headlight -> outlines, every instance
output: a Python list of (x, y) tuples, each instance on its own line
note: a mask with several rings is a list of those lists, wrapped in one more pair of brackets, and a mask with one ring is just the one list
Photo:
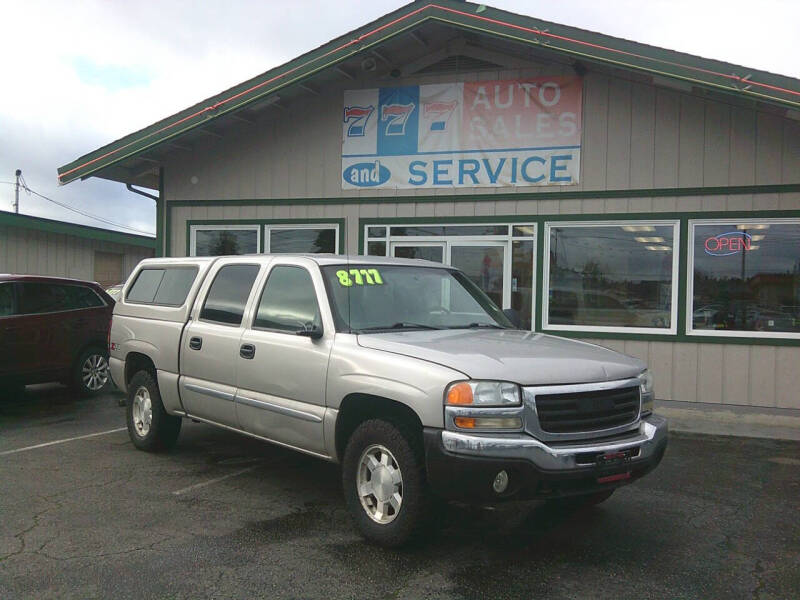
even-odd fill
[(648, 370), (644, 370), (638, 377), (640, 383), (641, 399), (641, 413), (643, 417), (653, 412), (654, 394), (654, 385), (653, 376)]
[(445, 396), (445, 403), (449, 405), (464, 406), (508, 406), (521, 404), (520, 388), (515, 384), (507, 382), (483, 381), (463, 381), (451, 384), (447, 389)]

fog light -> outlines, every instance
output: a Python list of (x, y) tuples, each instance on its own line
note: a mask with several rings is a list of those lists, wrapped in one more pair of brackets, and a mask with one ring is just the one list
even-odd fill
[(493, 488), (496, 493), (500, 494), (504, 492), (508, 487), (509, 479), (507, 472), (505, 470), (501, 470), (496, 476), (493, 482)]

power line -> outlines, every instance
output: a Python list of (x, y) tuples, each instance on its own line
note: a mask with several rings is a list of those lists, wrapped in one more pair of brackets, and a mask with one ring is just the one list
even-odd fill
[[(86, 217), (117, 227), (152, 237), (153, 233), (118, 223), (78, 209), (43, 195), (29, 188), (23, 178), (21, 187), (27, 192), (61, 207)], [(15, 185), (15, 183), (6, 181), (0, 181), (3, 184)]]

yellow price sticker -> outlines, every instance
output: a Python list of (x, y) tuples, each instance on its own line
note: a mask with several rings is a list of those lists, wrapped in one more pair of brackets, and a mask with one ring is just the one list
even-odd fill
[(350, 287), (353, 285), (382, 285), (383, 281), (381, 276), (377, 269), (360, 269), (338, 270), (336, 274), (340, 284), (345, 287)]

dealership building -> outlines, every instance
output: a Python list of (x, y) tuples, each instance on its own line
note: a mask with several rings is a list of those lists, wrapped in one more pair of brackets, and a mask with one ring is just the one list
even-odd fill
[(501, 307), (515, 309), (526, 329), (594, 342), (645, 359), (655, 374), (657, 397), (667, 401), (749, 407), (793, 419), (800, 417), (800, 80), (641, 44), (463, 1), (414, 2), (278, 67), (60, 167), (60, 183), (95, 176), (159, 191), (156, 254), (170, 256), (271, 252), (325, 252), (423, 258), (460, 267)]

